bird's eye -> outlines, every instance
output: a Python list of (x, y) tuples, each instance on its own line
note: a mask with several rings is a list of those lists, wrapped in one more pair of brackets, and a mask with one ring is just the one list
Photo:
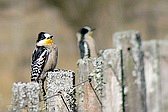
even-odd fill
[(47, 37), (47, 39), (52, 39), (53, 36), (49, 36), (51, 37)]
[(81, 34), (83, 34), (84, 36), (84, 34), (88, 33), (88, 30), (83, 28), (81, 30)]

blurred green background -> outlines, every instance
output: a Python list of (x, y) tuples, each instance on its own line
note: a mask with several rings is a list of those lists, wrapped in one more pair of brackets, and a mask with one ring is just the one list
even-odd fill
[(167, 0), (0, 0), (0, 68), (1, 72), (0, 81), (0, 112), (6, 112), (10, 105), (12, 84), (19, 81), (24, 82), (30, 81), (30, 71), (31, 55), (34, 48), (36, 39), (39, 32), (44, 31), (51, 33), (55, 37), (55, 41), (59, 48), (59, 59), (57, 67), (61, 68), (70, 69), (76, 71), (77, 67), (76, 62), (79, 57), (77, 45), (76, 33), (81, 26), (88, 25), (95, 28), (94, 36), (97, 44), (96, 45), (98, 50), (112, 47), (112, 36), (114, 32), (132, 29), (138, 30), (141, 32), (143, 40), (152, 39), (163, 39), (167, 38), (168, 26), (168, 4)]

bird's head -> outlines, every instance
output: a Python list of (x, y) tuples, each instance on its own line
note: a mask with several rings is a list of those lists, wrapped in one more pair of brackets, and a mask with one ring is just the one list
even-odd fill
[(40, 32), (38, 35), (38, 40), (37, 38), (36, 45), (39, 46), (48, 46), (53, 44), (53, 39), (52, 38), (53, 36), (45, 32)]
[(79, 41), (88, 37), (92, 37), (93, 31), (96, 29), (92, 29), (92, 28), (88, 26), (85, 26), (83, 27), (78, 31), (76, 35), (77, 35), (78, 41)]

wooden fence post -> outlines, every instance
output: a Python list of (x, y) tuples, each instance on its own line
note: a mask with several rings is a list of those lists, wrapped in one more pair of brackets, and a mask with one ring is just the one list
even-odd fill
[[(78, 60), (79, 63), (78, 67), (79, 67), (78, 71), (79, 79), (78, 83), (83, 83), (84, 84), (77, 88), (78, 92), (78, 98), (77, 96), (78, 102), (78, 112), (101, 112), (102, 110), (102, 105), (100, 99), (101, 101), (102, 87), (102, 82), (103, 78), (102, 73), (102, 69), (101, 71), (102, 66), (101, 59), (100, 60), (98, 59), (83, 59)], [(89, 84), (89, 76), (92, 80)], [(97, 65), (98, 64), (100, 65)], [(90, 85), (91, 84), (93, 85)]]
[(145, 73), (147, 85), (147, 99), (148, 111), (153, 112), (167, 112), (168, 110), (168, 99), (167, 101), (168, 95), (167, 84), (168, 76), (167, 78), (168, 68), (167, 70), (168, 62), (168, 52), (165, 51), (168, 49), (168, 40), (152, 40), (150, 41), (145, 41), (143, 46), (145, 54), (144, 56), (145, 62)]
[(160, 71), (161, 81), (161, 87), (162, 97), (161, 95), (162, 99), (162, 103), (161, 101), (162, 105), (161, 110), (163, 110), (163, 112), (167, 112), (168, 110), (168, 99), (167, 101), (168, 97), (168, 91), (167, 87), (168, 83), (168, 51), (167, 53), (168, 47), (168, 40), (160, 40), (158, 41), (159, 47), (158, 46), (159, 50), (159, 64), (160, 68), (159, 66)]
[(47, 94), (46, 92), (47, 97), (46, 98), (47, 112), (76, 112), (76, 104), (75, 93), (75, 89), (73, 88), (75, 85), (75, 73), (69, 70), (68, 70), (57, 69), (52, 72), (49, 72), (46, 81), (47, 79)]
[(149, 112), (157, 112), (161, 111), (161, 90), (160, 77), (159, 60), (159, 43), (155, 40), (151, 40), (153, 41), (148, 41), (144, 42), (143, 46), (144, 50), (144, 55), (145, 71), (146, 84), (147, 90), (147, 107)]
[(122, 86), (123, 88), (122, 80), (121, 57), (121, 52), (120, 50), (112, 49), (108, 49), (104, 50), (102, 54), (101, 54), (103, 58), (104, 62), (103, 75), (105, 84), (104, 85), (103, 95), (102, 99), (103, 107), (103, 112), (123, 112), (123, 107)]
[[(120, 50), (112, 49), (106, 49), (101, 52), (99, 57), (95, 59), (87, 59), (79, 60), (79, 70), (78, 72), (80, 81), (78, 83), (84, 82), (83, 86), (79, 87), (78, 92), (80, 93), (78, 97), (78, 112), (89, 112), (93, 111), (98, 112), (123, 112), (122, 86), (122, 82), (121, 59), (121, 52)], [(88, 78), (90, 75), (93, 79), (93, 82), (94, 88), (100, 88), (95, 90), (97, 93), (101, 103), (101, 106), (100, 104), (88, 82), (86, 82)]]
[(140, 33), (137, 31), (128, 31), (124, 32), (119, 32), (114, 34), (113, 38), (115, 47), (123, 50), (123, 57), (124, 71), (125, 85), (125, 89), (124, 91), (126, 96), (125, 97), (125, 111), (128, 112), (147, 112), (146, 101), (146, 88), (144, 71), (143, 52), (141, 48), (141, 42)]
[[(46, 97), (44, 100), (45, 104), (46, 102), (46, 107), (40, 107), (40, 103), (41, 101), (39, 100), (40, 96), (40, 88), (39, 84), (34, 82), (26, 83), (14, 83), (12, 91), (13, 91), (12, 104), (11, 110), (12, 112), (14, 111), (21, 112), (22, 110), (26, 110), (30, 112), (37, 112), (41, 111), (54, 112), (77, 112), (76, 108), (75, 90), (74, 85), (75, 87), (75, 73), (69, 70), (68, 70), (57, 69), (52, 72), (48, 72), (48, 75), (46, 81), (47, 81), (46, 86), (47, 90), (46, 93)], [(46, 108), (47, 110), (44, 109)]]
[(39, 96), (40, 88), (38, 83), (31, 82), (29, 83), (24, 83), (18, 82), (20, 83), (14, 83), (13, 86), (12, 90), (13, 94), (12, 101), (12, 106), (10, 111), (13, 112), (23, 112), (21, 111), (25, 109), (29, 112), (39, 112)]

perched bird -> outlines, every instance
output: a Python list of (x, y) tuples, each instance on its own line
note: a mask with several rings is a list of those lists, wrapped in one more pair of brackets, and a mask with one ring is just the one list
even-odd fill
[(41, 32), (38, 34), (38, 38), (36, 42), (36, 46), (34, 51), (33, 52), (32, 56), (31, 71), (31, 81), (34, 81), (42, 84), (43, 95), (45, 96), (44, 82), (46, 78), (46, 72), (51, 71), (53, 71), (57, 64), (58, 54), (58, 49), (52, 38), (53, 36), (45, 32)]
[(96, 51), (94, 38), (92, 37), (93, 33), (93, 31), (96, 29), (92, 29), (88, 26), (85, 26), (79, 30), (76, 35), (77, 36), (78, 44), (80, 52), (80, 56), (82, 60), (84, 58), (88, 58), (93, 57), (91, 58), (96, 57), (97, 57), (97, 55)]

